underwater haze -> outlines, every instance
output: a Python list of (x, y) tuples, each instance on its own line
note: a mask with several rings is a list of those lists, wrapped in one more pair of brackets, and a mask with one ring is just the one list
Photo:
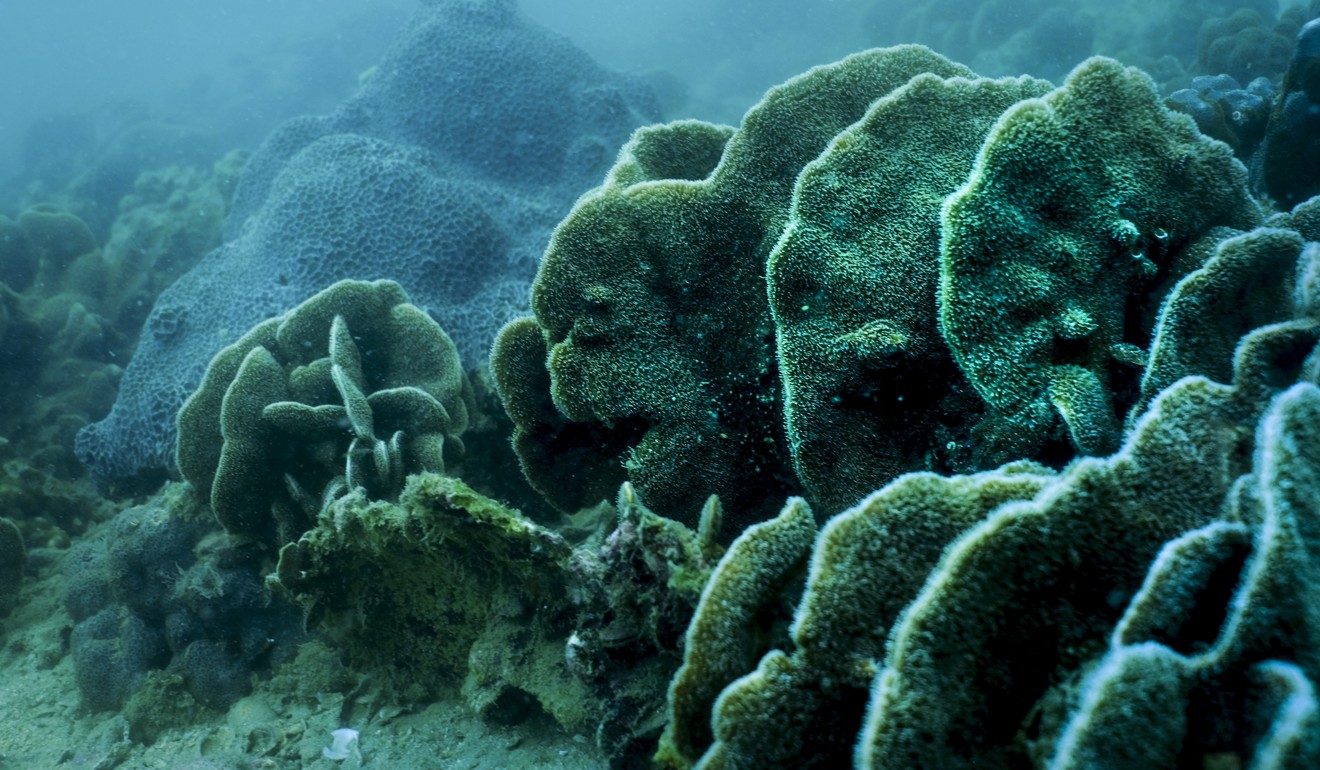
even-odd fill
[(1307, 770), (1320, 766), (1320, 0), (669, 0), (240, 0), (216, 4), (53, 1), (9, 9), (0, 30), (0, 528), (0, 770), (274, 770), (354, 768), (1021, 770)]

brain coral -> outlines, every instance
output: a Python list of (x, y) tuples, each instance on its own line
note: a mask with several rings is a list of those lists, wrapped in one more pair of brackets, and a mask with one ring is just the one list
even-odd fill
[(362, 89), (329, 116), (294, 119), (275, 131), (252, 158), (239, 183), (227, 225), (227, 241), (159, 296), (109, 417), (80, 433), (77, 453), (94, 475), (106, 479), (169, 467), (174, 413), (199, 381), (211, 355), (256, 323), (285, 311), (336, 280), (393, 278), (452, 334), (468, 366), (479, 363), (498, 327), (525, 307), (527, 287), (550, 230), (580, 192), (599, 177), (632, 127), (657, 116), (651, 93), (632, 80), (605, 71), (569, 43), (521, 19), (510, 0), (437, 0), (422, 7)]

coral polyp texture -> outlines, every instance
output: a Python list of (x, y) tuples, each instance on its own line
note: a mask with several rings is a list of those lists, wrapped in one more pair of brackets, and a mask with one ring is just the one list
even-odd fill
[(226, 226), (226, 240), (158, 297), (109, 416), (79, 434), (77, 453), (93, 475), (104, 481), (172, 468), (173, 415), (200, 380), (210, 357), (257, 323), (286, 311), (338, 279), (394, 279), (453, 336), (467, 367), (481, 365), (496, 330), (526, 309), (527, 287), (550, 232), (578, 195), (608, 168), (610, 158), (634, 127), (659, 117), (649, 90), (637, 80), (606, 71), (569, 43), (521, 18), (511, 0), (445, 0), (424, 4), (359, 92), (329, 116), (296, 118), (279, 127), (254, 154), (240, 178)]
[[(923, 74), (879, 100), (799, 174), (790, 217), (767, 265), (769, 301), (777, 329), (786, 425), (795, 469), (817, 504), (836, 512), (873, 490), (876, 480), (927, 467), (929, 449), (963, 441), (980, 406), (939, 332), (935, 302), (939, 277), (940, 203), (966, 181), (981, 146), (1001, 112), (1019, 101), (1046, 93), (1050, 85), (1034, 79), (996, 80)], [(961, 461), (956, 452), (944, 452), (940, 462), (951, 467)]]
[(1178, 277), (1179, 257), (1187, 245), (1218, 225), (1247, 230), (1259, 222), (1262, 214), (1246, 189), (1246, 171), (1223, 143), (1206, 141), (1191, 121), (1164, 108), (1148, 75), (1099, 57), (1078, 66), (1061, 88), (1042, 98), (1024, 101), (1004, 113), (990, 134), (965, 185), (944, 202), (939, 294), (941, 327), (959, 365), (990, 407), (990, 424), (980, 437), (1002, 458), (1030, 456), (1062, 430), (1075, 448), (1090, 455), (1114, 451), (1120, 438), (1118, 424), (1147, 353), (1152, 318), (1141, 316), (1149, 308), (1129, 299), (1160, 292), (1160, 285)]
[[(606, 451), (573, 459), (618, 474), (619, 463), (646, 503), (665, 515), (696, 512), (707, 494), (716, 493), (743, 525), (773, 513), (774, 498), (797, 490), (784, 431), (774, 324), (766, 299), (765, 263), (788, 218), (795, 179), (803, 166), (823, 151), (834, 136), (864, 115), (869, 104), (920, 74), (967, 75), (969, 71), (921, 47), (908, 46), (863, 53), (808, 72), (770, 91), (727, 139), (719, 156), (713, 151), (726, 132), (692, 121), (638, 131), (623, 151), (604, 185), (585, 196), (556, 230), (532, 290), (532, 305), (547, 353), (528, 355), (533, 330), (520, 323), (507, 332), (529, 340), (516, 347), (497, 342), (494, 366), (506, 402), (536, 402), (519, 389), (548, 378), (553, 406), (573, 422), (598, 425), (609, 440), (595, 444)], [(521, 448), (521, 457), (534, 485), (544, 486), (564, 477), (557, 458)], [(529, 422), (530, 410), (512, 410), (522, 432), (546, 432)], [(549, 367), (549, 377), (523, 372), (525, 367)], [(707, 479), (699, 488), (690, 483), (695, 472)]]
[(341, 281), (310, 298), (289, 312), (259, 325), (215, 356), (200, 387), (178, 413), (178, 465), (184, 477), (209, 499), (215, 515), (230, 533), (250, 536), (275, 546), (295, 540), (336, 497), (358, 490), (371, 499), (394, 499), (409, 473), (441, 471), (464, 454), (460, 435), (467, 427), (473, 397), (452, 340), (392, 282)]
[(689, 121), (639, 130), (604, 180), (557, 229), (533, 290), (533, 316), (505, 326), (491, 360), (527, 478), (551, 503), (567, 510), (592, 504), (622, 478), (659, 511), (692, 523), (701, 492), (719, 492), (731, 546), (705, 586), (669, 691), (668, 719), (655, 759), (662, 768), (856, 768), (1173, 767), (1220, 761), (1276, 769), (1320, 762), (1317, 620), (1320, 452), (1313, 415), (1320, 406), (1319, 200), (1266, 219), (1232, 150), (1163, 104), (1149, 76), (1105, 58), (1086, 60), (1057, 88), (1030, 78), (987, 80), (917, 48), (861, 53), (772, 89), (736, 131)]
[(973, 472), (1021, 458), (1061, 465), (1074, 456), (1114, 452), (1140, 389), (1161, 298), (1227, 235), (1259, 225), (1263, 215), (1248, 190), (1246, 170), (1225, 145), (1201, 135), (1191, 120), (1164, 107), (1148, 75), (1101, 57), (1086, 61), (1058, 89), (1039, 79), (984, 79), (918, 46), (869, 51), (805, 74), (768, 93), (734, 133), (690, 121), (638, 130), (602, 186), (585, 196), (556, 232), (533, 288), (534, 321), (513, 322), (497, 342), (492, 363), (501, 393), (516, 424), (515, 444), (530, 482), (553, 503), (569, 509), (625, 477), (661, 513), (691, 512), (704, 492), (717, 492), (743, 524), (773, 513), (774, 491), (804, 493), (820, 516), (836, 513), (905, 471)]

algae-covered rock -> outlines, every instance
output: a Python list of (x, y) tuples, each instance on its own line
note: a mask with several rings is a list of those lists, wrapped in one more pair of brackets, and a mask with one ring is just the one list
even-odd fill
[(564, 647), (575, 618), (564, 571), (573, 549), (563, 537), (478, 494), (455, 478), (426, 473), (410, 477), (397, 503), (367, 500), (359, 491), (342, 498), (323, 513), (321, 524), (281, 550), (275, 580), (304, 604), (310, 625), (340, 629), (344, 651), (359, 667), (387, 669), (396, 687), (417, 684), (428, 690), (461, 685), (469, 703), (492, 719), (517, 722), (528, 716), (527, 702), (534, 703), (569, 728), (579, 728), (594, 716), (595, 701), (564, 664)]
[(298, 537), (335, 496), (360, 489), (372, 498), (391, 498), (401, 491), (406, 474), (429, 470), (439, 471), (463, 455), (459, 435), (467, 426), (472, 392), (452, 341), (424, 312), (409, 303), (405, 292), (394, 282), (343, 281), (331, 286), (284, 315), (263, 322), (215, 357), (199, 390), (190, 397), (178, 415), (178, 465), (184, 477), (209, 498), (216, 516), (231, 533), (251, 536), (277, 547)]

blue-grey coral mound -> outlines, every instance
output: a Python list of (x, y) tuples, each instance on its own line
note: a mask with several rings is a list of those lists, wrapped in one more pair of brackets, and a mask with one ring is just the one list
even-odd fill
[(437, 0), (422, 7), (360, 91), (329, 116), (297, 118), (279, 128), (253, 157), (241, 180), (227, 227), (227, 241), (159, 297), (109, 417), (81, 432), (76, 450), (91, 472), (102, 480), (168, 468), (174, 440), (173, 415), (198, 383), (211, 356), (255, 324), (287, 310), (336, 280), (393, 278), (452, 335), (467, 365), (479, 363), (500, 325), (521, 312), (548, 233), (578, 195), (598, 179), (634, 126), (657, 118), (654, 98), (640, 82), (605, 71), (571, 44), (521, 19), (511, 1)]

